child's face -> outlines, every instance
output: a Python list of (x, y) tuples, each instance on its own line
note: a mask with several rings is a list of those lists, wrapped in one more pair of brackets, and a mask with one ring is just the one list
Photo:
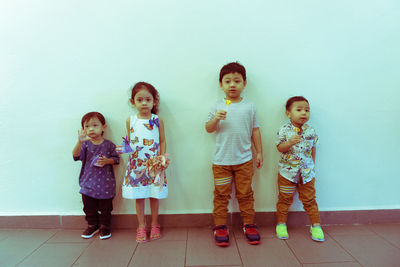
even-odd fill
[(240, 100), (241, 98), (241, 94), (244, 89), (246, 85), (246, 81), (244, 81), (242, 75), (238, 73), (230, 73), (223, 76), (222, 81), (220, 84), (221, 89), (224, 91), (228, 100)]
[(136, 93), (133, 102), (131, 98), (131, 103), (135, 106), (141, 116), (147, 116), (151, 115), (151, 111), (153, 107), (154, 103), (154, 99), (151, 93), (146, 89), (141, 89)]
[(105, 130), (107, 126), (106, 125), (102, 125), (101, 121), (96, 117), (93, 117), (88, 120), (89, 121), (84, 122), (83, 129), (88, 137), (93, 140), (97, 140), (101, 138), (103, 133)]
[(310, 114), (310, 109), (309, 104), (305, 101), (295, 101), (291, 106), (289, 111), (286, 111), (286, 115), (291, 121), (293, 125), (297, 127), (301, 127), (303, 125), (309, 120)]

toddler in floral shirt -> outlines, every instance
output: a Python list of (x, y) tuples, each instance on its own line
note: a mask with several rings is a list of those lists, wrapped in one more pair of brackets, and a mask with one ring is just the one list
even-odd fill
[(286, 115), (290, 121), (281, 127), (278, 133), (277, 144), (277, 148), (281, 155), (279, 162), (278, 187), (279, 191), (277, 206), (277, 220), (276, 233), (278, 238), (283, 239), (288, 239), (288, 234), (286, 224), (289, 207), (291, 206), (296, 189), (312, 224), (310, 230), (312, 239), (321, 242), (325, 240), (323, 231), (320, 225), (320, 217), (317, 203), (315, 199), (315, 162), (316, 146), (318, 142), (318, 136), (315, 131), (307, 122), (310, 116), (310, 107), (307, 99), (300, 96), (296, 96), (289, 99), (286, 104)]

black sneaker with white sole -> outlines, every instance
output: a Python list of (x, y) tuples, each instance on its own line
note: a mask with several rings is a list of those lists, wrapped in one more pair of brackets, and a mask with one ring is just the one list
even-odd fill
[(108, 228), (102, 228), (104, 227), (100, 228), (99, 233), (100, 231), (100, 238), (101, 240), (110, 238), (111, 236), (110, 229)]
[(81, 237), (87, 239), (91, 238), (95, 235), (99, 228), (98, 226), (94, 225), (89, 225), (87, 229), (85, 230), (84, 231), (81, 235)]

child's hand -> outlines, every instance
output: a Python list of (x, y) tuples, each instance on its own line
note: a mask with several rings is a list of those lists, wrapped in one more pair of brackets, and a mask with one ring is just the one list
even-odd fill
[(117, 145), (116, 148), (116, 152), (119, 154), (123, 154), (122, 149), (122, 145)]
[(81, 143), (86, 142), (84, 141), (90, 140), (89, 136), (87, 136), (86, 131), (85, 132), (82, 128), (81, 130), (78, 130), (78, 141)]
[(100, 156), (96, 162), (96, 166), (101, 167), (102, 167), (108, 164), (112, 164), (111, 161), (113, 161), (113, 160), (106, 157), (105, 156), (101, 156), (101, 158)]
[(225, 110), (218, 110), (215, 115), (215, 119), (220, 120), (225, 120), (226, 118), (227, 111)]
[(289, 143), (292, 145), (294, 145), (300, 142), (302, 138), (300, 135), (296, 134), (295, 134), (289, 139)]
[(256, 166), (259, 170), (263, 165), (263, 158), (262, 153), (257, 153), (256, 158)]
[(171, 161), (168, 157), (165, 162), (165, 166), (163, 167), (168, 168), (169, 165)]

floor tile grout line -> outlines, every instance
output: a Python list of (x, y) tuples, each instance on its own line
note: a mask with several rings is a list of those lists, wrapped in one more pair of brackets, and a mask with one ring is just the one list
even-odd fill
[(87, 245), (82, 251), (79, 255), (71, 265), (71, 267), (75, 265), (75, 264), (83, 254), (94, 241), (94, 238), (91, 238), (90, 242), (87, 243)]
[(60, 230), (61, 229), (57, 229), (57, 231), (46, 240), (42, 243), (35, 249), (30, 253), (23, 258), (23, 259), (18, 262), (17, 262), (15, 266), (18, 266), (19, 265), (29, 257), (33, 254), (40, 248), (49, 240), (57, 234)]
[(245, 266), (243, 261), (242, 256), (239, 249), (238, 243), (237, 239), (238, 240), (236, 237), (236, 233), (237, 232), (233, 231), (233, 235), (235, 239), (236, 248), (240, 259), (241, 261), (241, 266)]
[(186, 240), (185, 249), (184, 262), (184, 266), (188, 265), (187, 264), (187, 259), (188, 243), (188, 236), (189, 228), (186, 228), (186, 238), (185, 242)]
[(358, 263), (359, 264), (361, 265), (359, 266), (363, 266), (357, 259), (357, 258), (352, 255), (343, 245), (332, 236), (328, 233), (325, 234), (330, 237), (334, 242), (354, 259), (354, 261)]
[[(288, 242), (286, 241), (288, 240), (282, 240), (286, 245), (290, 251), (296, 259), (301, 266), (305, 266), (303, 264), (293, 250), (290, 246)], [(276, 237), (277, 238), (279, 239), (280, 238)]]
[[(131, 263), (135, 254), (139, 244), (137, 242), (136, 245), (134, 249), (128, 262), (127, 267), (129, 267), (129, 266)], [(136, 243), (136, 240), (135, 241)]]
[[(400, 249), (400, 247), (399, 247), (391, 242), (392, 241), (387, 240), (384, 236), (381, 235), (376, 231), (372, 228), (368, 227), (370, 231), (371, 231), (379, 237), (388, 243), (392, 246), (397, 249)], [(400, 227), (400, 224), (399, 225)]]

